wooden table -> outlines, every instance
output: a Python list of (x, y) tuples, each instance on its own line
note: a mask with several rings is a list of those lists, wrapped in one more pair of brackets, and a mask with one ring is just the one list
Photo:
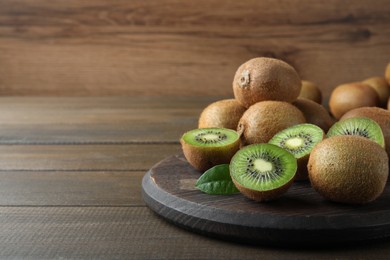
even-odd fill
[(354, 247), (331, 249), (289, 249), (248, 246), (209, 238), (189, 232), (166, 222), (146, 207), (141, 196), (141, 180), (148, 169), (161, 160), (180, 151), (179, 138), (183, 132), (196, 127), (198, 115), (204, 106), (217, 98), (153, 97), (104, 97), (73, 98), (61, 97), (1, 97), (0, 105), (0, 259), (25, 259), (265, 259), (286, 258), (290, 259), (369, 258), (373, 259), (390, 257), (390, 241)]

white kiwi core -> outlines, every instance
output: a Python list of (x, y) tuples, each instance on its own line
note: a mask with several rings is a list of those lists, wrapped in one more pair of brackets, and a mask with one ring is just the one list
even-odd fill
[(260, 158), (259, 158), (254, 161), (254, 165), (255, 169), (262, 173), (268, 172), (272, 171), (273, 167), (273, 165), (272, 163)]
[(203, 141), (204, 140), (213, 141), (217, 141), (219, 138), (220, 137), (216, 134), (212, 133), (209, 133), (202, 136)]
[(291, 138), (285, 141), (287, 142), (285, 142), (286, 146), (287, 146), (291, 148), (298, 148), (302, 146), (303, 146), (304, 142), (305, 141), (301, 138), (296, 137), (292, 138)]

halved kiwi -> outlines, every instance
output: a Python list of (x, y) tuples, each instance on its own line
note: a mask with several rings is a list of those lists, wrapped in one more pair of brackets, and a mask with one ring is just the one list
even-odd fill
[(327, 133), (327, 137), (342, 135), (355, 135), (367, 138), (377, 143), (384, 148), (385, 146), (384, 136), (380, 126), (373, 120), (369, 118), (365, 117), (355, 117), (339, 121), (332, 126)]
[(216, 165), (220, 164), (229, 163), (232, 157), (237, 151), (239, 148), (240, 141), (238, 133), (233, 130), (222, 128), (204, 128), (200, 129), (196, 129), (186, 132), (182, 137), (180, 141), (181, 142), (184, 155), (189, 163), (196, 169), (202, 172)]
[(313, 124), (308, 124), (307, 123), (293, 126), (285, 129), (276, 134), (269, 142), (282, 148), (293, 154), (298, 161), (298, 168), (297, 173), (296, 180), (308, 180), (307, 168), (307, 164), (309, 156), (311, 152), (315, 145), (324, 139), (325, 135), (324, 131), (319, 127)]
[(278, 197), (282, 194), (286, 192), (293, 182), (297, 168), (297, 161), (293, 155), (285, 150), (275, 145), (262, 143), (263, 144), (255, 144), (246, 146), (237, 152), (233, 157), (230, 163), (230, 172), (233, 182), (243, 195), (253, 200), (260, 201), (267, 201), (272, 200)]

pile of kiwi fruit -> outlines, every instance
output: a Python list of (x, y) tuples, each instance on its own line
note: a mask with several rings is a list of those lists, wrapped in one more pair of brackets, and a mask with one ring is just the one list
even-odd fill
[(387, 182), (389, 170), (390, 138), (390, 64), (385, 68), (385, 77), (373, 77), (357, 82), (341, 84), (333, 89), (329, 101), (329, 110), (322, 105), (322, 93), (320, 87), (313, 82), (302, 80), (294, 67), (282, 60), (264, 57), (259, 57), (247, 61), (238, 67), (232, 82), (234, 98), (221, 100), (209, 104), (200, 115), (197, 128), (184, 133), (180, 140), (184, 155), (190, 165), (201, 173), (218, 164), (229, 164), (230, 175), (233, 182), (240, 192), (249, 199), (262, 202), (275, 200), (287, 192), (290, 186), (296, 181), (307, 182), (325, 199), (335, 202), (351, 204), (364, 204), (376, 200), (383, 192)]

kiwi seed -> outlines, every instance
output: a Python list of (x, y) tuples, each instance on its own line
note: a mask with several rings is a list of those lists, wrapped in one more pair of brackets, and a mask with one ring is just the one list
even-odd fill
[(308, 180), (307, 169), (307, 164), (310, 153), (314, 146), (318, 143), (324, 139), (325, 135), (324, 131), (319, 127), (315, 125), (306, 123), (293, 126), (285, 129), (276, 134), (269, 142), (282, 148), (294, 155), (298, 162), (298, 168), (297, 173), (296, 180)]
[(277, 59), (263, 57), (259, 57), (250, 60), (241, 65), (236, 71), (233, 82), (233, 87), (234, 95), (238, 102), (247, 108), (258, 102), (268, 100), (275, 100), (291, 102), (297, 98), (300, 92), (301, 86), (301, 81), (299, 76), (295, 69), (285, 62)]
[(223, 99), (225, 100), (220, 100), (212, 103), (207, 106), (202, 112), (200, 116), (198, 124), (198, 128), (226, 128), (236, 130), (239, 120), (242, 116), (246, 109), (246, 108), (241, 105), (237, 100), (233, 99)]
[(212, 167), (219, 164), (229, 163), (231, 158), (239, 148), (239, 136), (237, 132), (231, 129), (219, 128), (204, 128), (200, 129), (196, 129), (186, 132), (182, 137), (180, 141), (182, 145), (182, 149), (185, 157), (190, 164), (196, 169), (203, 172)]
[(385, 142), (383, 133), (378, 123), (371, 119), (366, 117), (356, 117), (352, 118), (341, 120), (334, 124), (329, 130), (326, 137), (330, 137), (338, 135), (355, 135), (359, 136), (364, 137), (377, 143), (384, 148), (385, 146)]
[(324, 197), (332, 201), (351, 204), (363, 204), (376, 200), (382, 193), (387, 181), (389, 168), (388, 163), (388, 157), (384, 149), (378, 144), (360, 136), (340, 135), (327, 138), (315, 146), (310, 155), (308, 165), (308, 171), (309, 177), (312, 187)]
[(270, 144), (253, 144), (245, 147), (238, 151), (233, 157), (230, 163), (230, 172), (233, 182), (243, 195), (253, 200), (260, 201), (266, 201), (275, 199), (287, 191), (294, 179), (297, 168), (297, 161), (292, 154), (277, 146)]

